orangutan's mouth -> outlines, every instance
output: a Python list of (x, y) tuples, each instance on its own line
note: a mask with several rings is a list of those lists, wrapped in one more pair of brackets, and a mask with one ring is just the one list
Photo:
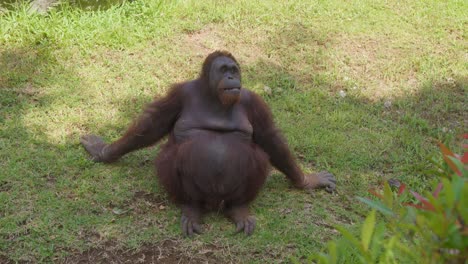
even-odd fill
[(231, 87), (227, 88), (222, 89), (225, 91), (240, 91), (240, 87)]

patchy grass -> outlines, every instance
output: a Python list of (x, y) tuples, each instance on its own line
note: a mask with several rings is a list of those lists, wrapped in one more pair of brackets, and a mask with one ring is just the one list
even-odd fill
[[(449, 142), (456, 150), (457, 136), (467, 130), (468, 62), (466, 1), (362, 1), (356, 2), (330, 1), (154, 1), (141, 0), (90, 13), (64, 4), (44, 16), (29, 13), (24, 6), (0, 13), (0, 261), (60, 262), (105, 261), (98, 256), (122, 256), (121, 261), (133, 262), (142, 258), (172, 261), (247, 262), (259, 263), (287, 261), (289, 257), (303, 258), (320, 249), (325, 242), (336, 235), (334, 224), (352, 225), (361, 219), (362, 207), (353, 197), (365, 194), (368, 187), (390, 178), (397, 178), (417, 189), (426, 189), (429, 180), (422, 174), (431, 167), (427, 158), (437, 154), (435, 140)], [(243, 69), (245, 86), (261, 94), (269, 103), (281, 128), (304, 169), (308, 171), (330, 170), (338, 177), (339, 193), (333, 196), (322, 192), (310, 194), (293, 189), (282, 175), (274, 171), (253, 207), (259, 223), (254, 236), (233, 235), (233, 225), (221, 217), (212, 214), (205, 221), (206, 234), (190, 239), (181, 239), (179, 232), (179, 212), (167, 199), (155, 180), (152, 160), (157, 152), (157, 147), (130, 154), (114, 165), (94, 164), (77, 142), (81, 134), (97, 133), (109, 140), (116, 140), (146, 102), (165, 92), (169, 84), (196, 77), (204, 56), (215, 49), (228, 49), (237, 57)]]

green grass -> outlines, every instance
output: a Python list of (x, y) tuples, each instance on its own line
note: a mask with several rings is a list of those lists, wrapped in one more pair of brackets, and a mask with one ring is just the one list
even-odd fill
[[(161, 1), (140, 0), (103, 10), (91, 12), (64, 5), (56, 8), (46, 15), (30, 14), (24, 6), (0, 13), (0, 260), (46, 262), (63, 260), (66, 255), (113, 243), (120, 248), (133, 248), (170, 239), (175, 240), (184, 253), (203, 256), (202, 251), (211, 248), (215, 257), (226, 261), (264, 263), (306, 257), (338, 234), (331, 226), (337, 224), (352, 225), (360, 221), (364, 208), (353, 197), (365, 195), (368, 188), (390, 178), (398, 178), (418, 190), (427, 188), (431, 179), (424, 175), (431, 166), (427, 158), (438, 155), (436, 140), (447, 142), (457, 151), (458, 135), (467, 131), (467, 98), (468, 74), (467, 49), (468, 5), (465, 1)], [(331, 170), (338, 178), (338, 194), (331, 196), (323, 192), (311, 194), (292, 189), (286, 179), (274, 171), (253, 207), (259, 226), (252, 237), (232, 236), (233, 226), (221, 217), (211, 216), (205, 220), (206, 234), (190, 239), (180, 238), (178, 209), (170, 204), (155, 180), (152, 160), (157, 152), (157, 147), (130, 154), (114, 165), (94, 164), (79, 144), (80, 135), (91, 133), (100, 134), (109, 141), (117, 139), (146, 102), (164, 93), (170, 84), (196, 77), (204, 56), (216, 49), (228, 49), (240, 60), (245, 86), (263, 95), (272, 109), (276, 120), (305, 171)], [(271, 87), (271, 94), (264, 91), (265, 86)]]

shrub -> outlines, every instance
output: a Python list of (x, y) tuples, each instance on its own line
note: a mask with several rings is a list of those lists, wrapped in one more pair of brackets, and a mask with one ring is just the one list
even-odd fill
[[(315, 254), (308, 260), (324, 264), (353, 262), (368, 263), (468, 263), (468, 208), (468, 151), (468, 145), (464, 145), (464, 154), (460, 156), (453, 153), (444, 145), (439, 143), (443, 158), (442, 162), (434, 162), (436, 169), (430, 174), (437, 175), (432, 192), (427, 192), (422, 195), (414, 191), (409, 190), (405, 184), (395, 181), (385, 182), (381, 191), (369, 190), (377, 199), (371, 199), (360, 197), (356, 198), (371, 207), (372, 209), (362, 224), (360, 237), (356, 237), (347, 229), (340, 226), (336, 227), (343, 237), (337, 241), (329, 242), (326, 252)], [(383, 216), (384, 220), (377, 224), (377, 211)], [(468, 133), (463, 137), (468, 140)], [(397, 189), (392, 191), (391, 185)]]

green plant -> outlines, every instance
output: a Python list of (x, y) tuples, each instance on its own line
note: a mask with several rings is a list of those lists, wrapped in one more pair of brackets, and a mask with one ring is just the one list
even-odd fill
[[(351, 249), (355, 259), (362, 263), (465, 263), (468, 256), (468, 172), (467, 168), (468, 158), (468, 151), (461, 156), (454, 154), (443, 144), (439, 143), (443, 156), (443, 162), (437, 165), (437, 180), (434, 185), (434, 192), (427, 192), (423, 195), (411, 190), (407, 191), (406, 185), (398, 182), (393, 184), (399, 189), (394, 193), (389, 183), (385, 182), (383, 188), (383, 192), (369, 191), (379, 200), (372, 200), (358, 196), (358, 200), (368, 205), (373, 209), (365, 219), (361, 229), (361, 234), (359, 239), (347, 229), (339, 226), (337, 228), (343, 236), (341, 243), (333, 241), (328, 244), (328, 252), (314, 255), (310, 258), (318, 263), (335, 263), (350, 262), (342, 257), (350, 254), (344, 251)], [(377, 224), (376, 211), (380, 212), (386, 220)], [(468, 140), (468, 134), (463, 137)], [(463, 147), (468, 150), (468, 144)]]

